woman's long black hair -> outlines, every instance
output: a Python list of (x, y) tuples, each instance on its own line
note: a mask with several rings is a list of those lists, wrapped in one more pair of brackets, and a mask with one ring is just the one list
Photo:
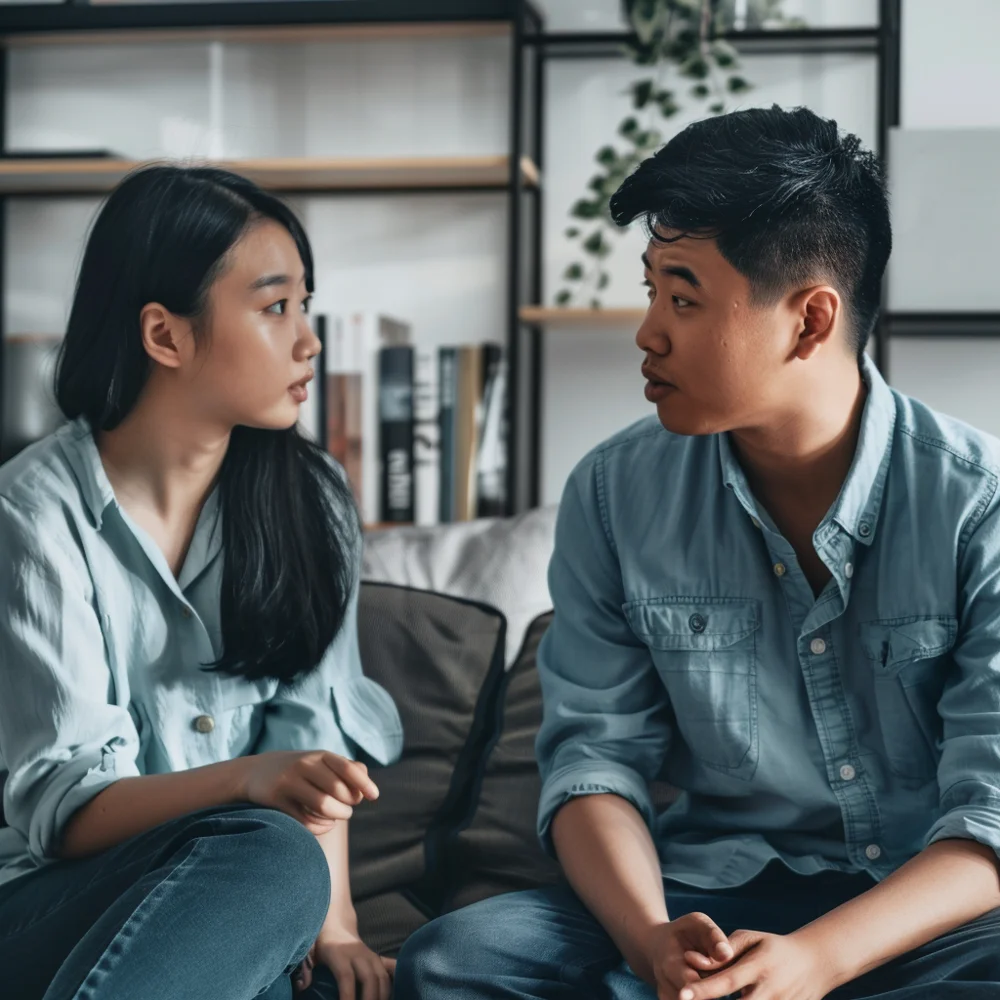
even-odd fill
[[(198, 323), (205, 318), (209, 288), (221, 271), (227, 253), (256, 220), (272, 219), (284, 226), (295, 241), (305, 269), (308, 291), (313, 291), (313, 256), (303, 228), (287, 206), (246, 179), (219, 169), (154, 166), (131, 173), (109, 197), (95, 221), (85, 248), (67, 330), (56, 368), (56, 397), (68, 420), (85, 415), (94, 431), (115, 429), (135, 405), (152, 367), (140, 333), (140, 311), (152, 301), (193, 322), (196, 334), (207, 334)], [(313, 669), (345, 623), (356, 572), (359, 520), (348, 485), (322, 449), (292, 429), (274, 431), (241, 426), (234, 428), (218, 479), (223, 538), (221, 613), (223, 652), (213, 668), (254, 680), (269, 677), (289, 683)]]

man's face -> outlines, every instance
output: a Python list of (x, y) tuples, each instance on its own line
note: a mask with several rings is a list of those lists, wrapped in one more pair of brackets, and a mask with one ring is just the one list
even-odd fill
[(684, 237), (672, 243), (649, 242), (643, 260), (651, 305), (635, 339), (644, 354), (643, 375), (647, 378), (646, 397), (656, 405), (660, 420), (669, 431), (687, 435), (702, 435), (765, 425), (782, 409), (789, 390), (788, 372), (799, 323), (788, 300), (769, 305), (752, 304), (748, 280), (723, 258), (714, 239)]

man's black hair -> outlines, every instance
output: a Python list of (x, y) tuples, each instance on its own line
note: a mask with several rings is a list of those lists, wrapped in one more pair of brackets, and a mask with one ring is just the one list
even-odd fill
[(847, 304), (851, 344), (860, 358), (877, 319), (881, 282), (891, 248), (891, 229), (887, 197), (880, 162), (854, 135), (840, 132), (836, 123), (802, 107), (788, 112), (775, 105), (769, 109), (749, 109), (699, 121), (688, 126), (629, 176), (610, 200), (612, 217), (620, 227), (642, 217), (653, 239), (668, 230), (682, 235), (715, 238), (722, 256), (748, 279), (755, 303), (772, 303), (789, 290), (817, 279), (827, 281), (839, 290)]

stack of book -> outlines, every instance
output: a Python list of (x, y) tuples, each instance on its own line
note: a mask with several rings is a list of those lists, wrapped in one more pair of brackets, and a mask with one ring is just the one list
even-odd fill
[(341, 317), (317, 317), (317, 332), (324, 344), (318, 398), (313, 410), (302, 414), (304, 429), (318, 437), (346, 471), (365, 523), (428, 524), (502, 515), (506, 510), (506, 363), (501, 347), (491, 343), (441, 348), (436, 351), (418, 350), (412, 344), (409, 324), (367, 312)]

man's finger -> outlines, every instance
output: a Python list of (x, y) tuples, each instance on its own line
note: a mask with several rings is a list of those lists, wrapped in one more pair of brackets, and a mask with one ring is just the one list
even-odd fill
[(758, 973), (756, 963), (751, 960), (741, 960), (726, 970), (707, 977), (698, 982), (686, 986), (678, 993), (678, 1000), (719, 1000), (739, 991), (748, 986), (755, 985)]
[(724, 960), (710, 957), (698, 951), (689, 950), (684, 953), (684, 959), (686, 963), (694, 969), (705, 971), (712, 971), (718, 969), (721, 965), (726, 964)]
[(732, 957), (736, 957), (741, 956), (749, 950), (759, 944), (763, 937), (760, 932), (740, 929), (736, 931), (729, 937), (728, 941), (732, 950)]

